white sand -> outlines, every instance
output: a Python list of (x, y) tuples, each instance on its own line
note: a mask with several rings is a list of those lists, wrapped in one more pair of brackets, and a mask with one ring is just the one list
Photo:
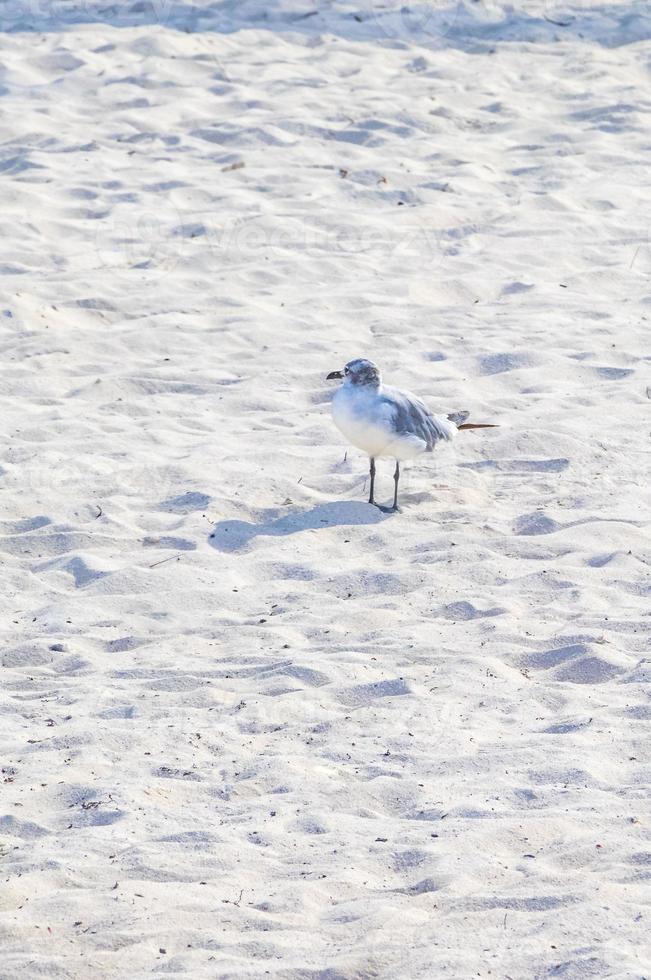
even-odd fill
[[(1, 980), (164, 977), (359, 980), (363, 978), (643, 978), (649, 974), (649, 537), (651, 245), (649, 11), (641, 2), (421, 5), (406, 14), (399, 2), (291, 0), (226, 4), (51, 2), (3, 6), (0, 187), (2, 256), (2, 575), (0, 887)], [(467, 409), (500, 429), (464, 438), (404, 472), (404, 513), (389, 518), (365, 504), (367, 459), (344, 445), (329, 417), (325, 373), (362, 354), (380, 362), (388, 380), (416, 391), (440, 411)], [(390, 500), (392, 464), (378, 465), (379, 500)]]

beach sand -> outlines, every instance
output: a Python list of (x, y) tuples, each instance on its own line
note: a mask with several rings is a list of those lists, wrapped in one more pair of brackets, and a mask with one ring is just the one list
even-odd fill
[[(482, 977), (641, 980), (649, 975), (649, 687), (651, 192), (649, 185), (649, 16), (642, 3), (420, 4), (311, 0), (229, 4), (72, 2), (6, 7), (1, 16), (0, 202), (2, 355), (0, 751), (0, 977), (4, 980), (166, 977), (325, 980)], [(417, 392), (438, 412), (463, 410), (500, 428), (463, 436), (403, 470), (403, 513), (389, 517), (366, 503), (368, 460), (345, 443), (331, 421), (326, 374), (357, 355), (378, 361), (387, 381)], [(378, 463), (378, 499), (391, 501), (393, 465)]]

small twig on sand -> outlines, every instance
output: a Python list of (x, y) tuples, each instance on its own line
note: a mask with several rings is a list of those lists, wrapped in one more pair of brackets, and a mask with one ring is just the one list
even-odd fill
[(242, 889), (237, 900), (235, 901), (228, 899), (222, 899), (222, 904), (231, 904), (235, 906), (235, 907), (239, 907), (242, 899), (243, 893), (243, 889)]
[(180, 554), (174, 555), (156, 562), (148, 566), (149, 568), (153, 568), (164, 563), (173, 560), (175, 557), (178, 561), (182, 555), (182, 553), (178, 553)]
[(573, 19), (566, 21), (558, 21), (551, 18), (546, 15), (545, 14), (544, 19), (550, 23), (562, 27), (568, 27), (573, 23)]

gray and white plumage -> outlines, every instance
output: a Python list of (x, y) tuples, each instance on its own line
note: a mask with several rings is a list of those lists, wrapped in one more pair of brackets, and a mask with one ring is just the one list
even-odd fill
[[(422, 400), (412, 393), (382, 383), (379, 369), (372, 362), (357, 358), (346, 365), (343, 372), (343, 383), (335, 393), (332, 402), (332, 414), (336, 425), (351, 443), (374, 457), (389, 457), (401, 460), (414, 458), (422, 453), (432, 451), (438, 442), (452, 440), (457, 430), (456, 420), (443, 415), (435, 415)], [(333, 372), (334, 376), (341, 376), (341, 372)]]
[(397, 510), (397, 492), (400, 461), (414, 458), (426, 452), (431, 452), (439, 442), (453, 439), (458, 429), (488, 427), (483, 425), (466, 424), (467, 412), (440, 415), (434, 414), (422, 400), (412, 393), (383, 384), (379, 368), (367, 359), (356, 359), (347, 363), (343, 371), (332, 371), (326, 380), (342, 379), (342, 383), (335, 393), (332, 402), (332, 413), (335, 423), (344, 436), (355, 446), (368, 454), (371, 462), (371, 493), (369, 502), (373, 503), (373, 493), (376, 458), (389, 457), (396, 460), (394, 506)]

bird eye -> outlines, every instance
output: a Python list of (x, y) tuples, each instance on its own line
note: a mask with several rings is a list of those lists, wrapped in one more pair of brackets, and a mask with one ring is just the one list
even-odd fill
[(344, 374), (347, 375), (350, 373), (349, 369), (350, 368), (346, 367), (344, 369)]

